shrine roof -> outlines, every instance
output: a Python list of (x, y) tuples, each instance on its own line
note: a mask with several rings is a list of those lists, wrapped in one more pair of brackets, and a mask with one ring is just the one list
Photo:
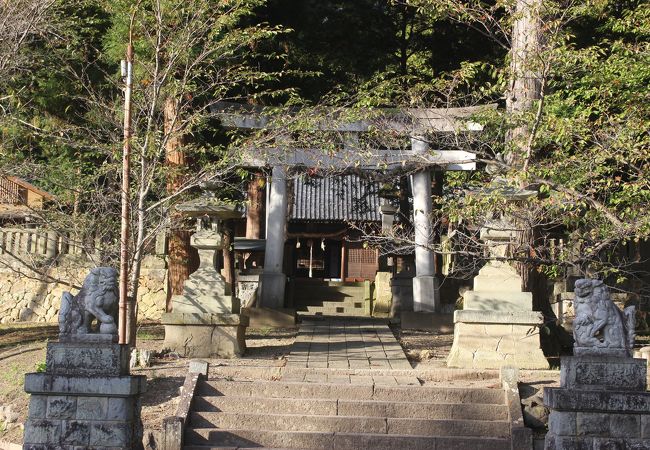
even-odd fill
[(360, 222), (381, 220), (380, 208), (379, 184), (362, 178), (357, 175), (351, 175), (320, 177), (312, 177), (305, 175), (295, 179), (293, 183), (293, 201), (291, 211), (291, 220), (306, 221), (349, 221)]

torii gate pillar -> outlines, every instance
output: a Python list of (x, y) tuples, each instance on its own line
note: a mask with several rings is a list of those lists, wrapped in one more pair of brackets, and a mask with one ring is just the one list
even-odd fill
[(264, 265), (260, 280), (260, 306), (275, 309), (280, 309), (284, 307), (284, 302), (286, 279), (283, 269), (284, 249), (286, 237), (287, 209), (287, 177), (285, 168), (281, 166), (273, 166), (269, 200), (267, 207), (268, 219)]
[[(433, 239), (433, 229), (431, 221), (432, 207), (431, 174), (430, 170), (423, 170), (413, 175), (412, 179), (414, 228), (415, 236), (415, 263), (416, 275), (413, 279), (413, 307), (415, 312), (435, 312), (440, 310), (440, 298), (438, 282), (435, 276), (434, 253), (432, 249)], [(411, 139), (413, 153), (428, 153), (428, 142), (422, 137), (416, 136)]]

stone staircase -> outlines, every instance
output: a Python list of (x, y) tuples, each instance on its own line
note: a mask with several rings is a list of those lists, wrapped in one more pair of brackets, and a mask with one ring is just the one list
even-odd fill
[(364, 283), (350, 283), (319, 281), (311, 280), (305, 281), (301, 280), (295, 282), (292, 288), (292, 294), (297, 312), (301, 315), (326, 316), (340, 316), (344, 317), (353, 316), (367, 316), (369, 312), (365, 310), (364, 297)]
[(184, 436), (184, 450), (249, 448), (322, 449), (402, 449), (473, 450), (512, 449), (508, 407), (505, 391), (500, 389), (458, 387), (432, 384), (404, 386), (356, 383), (345, 384), (284, 381), (243, 381), (209, 379), (198, 381)]

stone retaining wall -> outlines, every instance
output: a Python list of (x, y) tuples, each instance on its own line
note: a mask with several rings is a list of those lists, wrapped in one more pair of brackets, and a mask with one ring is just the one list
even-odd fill
[[(63, 260), (58, 265), (43, 270), (44, 274), (39, 274), (15, 264), (8, 265), (0, 264), (0, 323), (31, 322), (49, 322), (56, 323), (63, 291), (69, 291), (76, 295), (78, 290), (72, 286), (80, 286), (92, 266), (86, 262)], [(143, 264), (138, 295), (138, 320), (159, 320), (165, 309), (167, 290), (167, 282), (164, 258), (154, 257), (147, 257)]]

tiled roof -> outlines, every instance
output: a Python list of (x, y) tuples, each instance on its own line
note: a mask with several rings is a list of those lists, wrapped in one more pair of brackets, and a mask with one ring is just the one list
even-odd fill
[(291, 219), (305, 221), (381, 221), (380, 208), (380, 199), (378, 195), (378, 184), (361, 178), (356, 175), (345, 175), (346, 176), (318, 177), (301, 176), (293, 181), (293, 203), (291, 211)]

